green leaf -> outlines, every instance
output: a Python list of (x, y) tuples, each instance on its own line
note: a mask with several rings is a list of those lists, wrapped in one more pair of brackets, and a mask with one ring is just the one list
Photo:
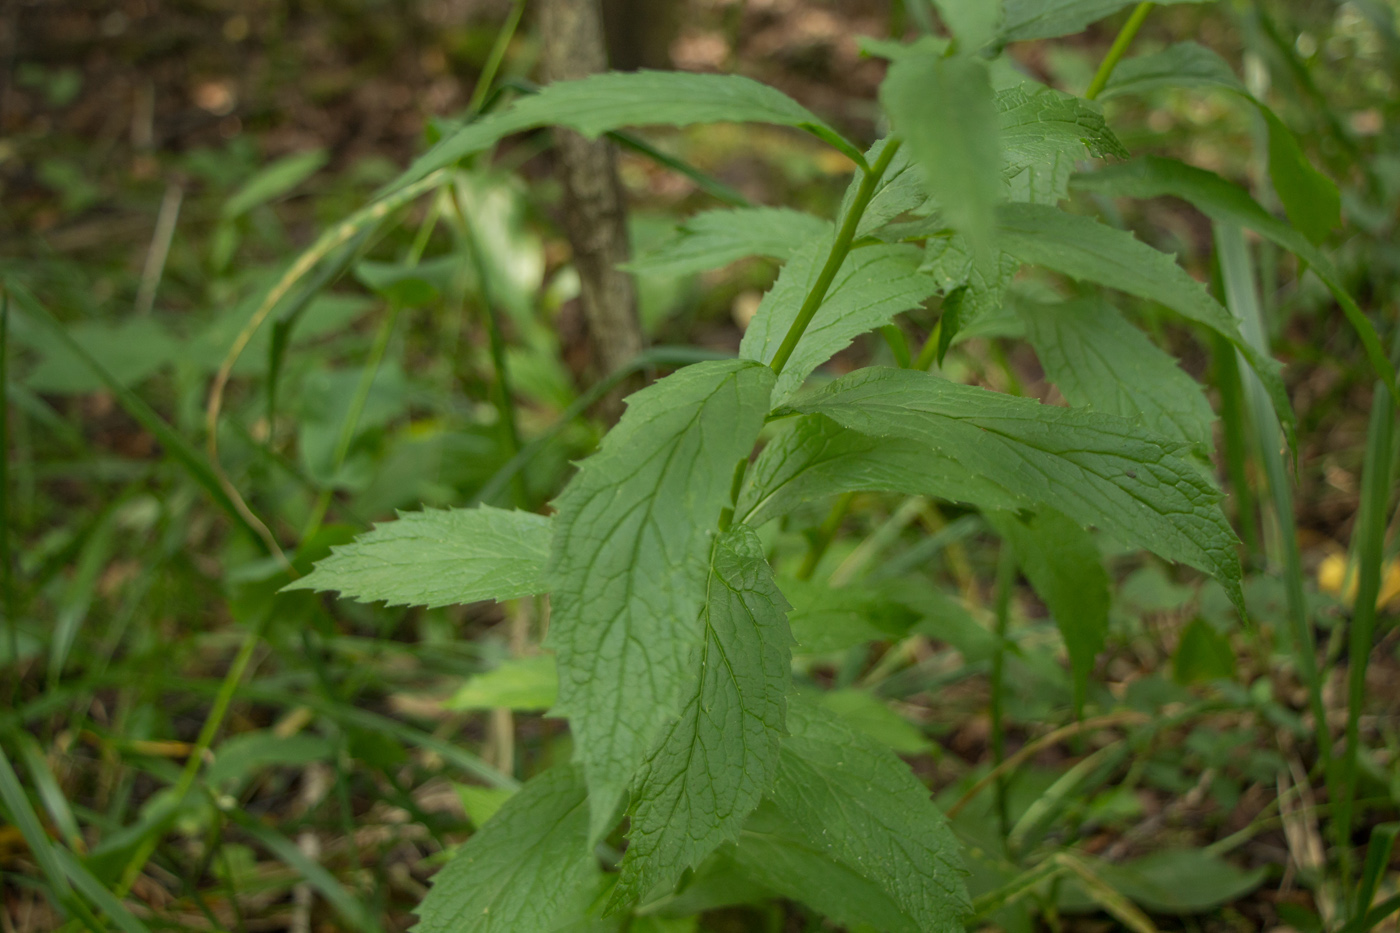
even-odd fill
[(203, 779), (211, 788), (239, 781), (266, 767), (285, 766), (304, 766), (312, 762), (329, 760), (334, 757), (336, 748), (332, 741), (322, 736), (304, 734), (283, 736), (269, 730), (256, 730), (236, 735), (221, 743), (214, 751), (213, 761), (204, 773)]
[(316, 149), (279, 159), (256, 174), (224, 203), (221, 213), (224, 220), (232, 220), (257, 207), (289, 192), (318, 171), (330, 160), (326, 150)]
[(1200, 385), (1180, 368), (1173, 357), (1156, 346), (1111, 305), (1098, 297), (1055, 304), (1019, 301), (1014, 303), (1048, 378), (1056, 385), (1071, 405), (1091, 408), (1129, 418), (1155, 433), (1191, 444), (1202, 455), (1210, 454), (1214, 413)]
[(829, 234), (831, 230), (830, 223), (807, 213), (787, 208), (758, 207), (713, 210), (696, 214), (679, 225), (676, 237), (635, 259), (623, 267), (636, 274), (660, 277), (677, 277), (722, 267), (737, 260), (752, 256), (763, 256), (783, 260), (790, 259), (803, 244)]
[(789, 711), (790, 737), (782, 745), (778, 778), (772, 796), (775, 811), (822, 855), (876, 886), (906, 923), (900, 928), (935, 933), (959, 931), (970, 908), (958, 844), (925, 788), (893, 753), (847, 727), (830, 712), (793, 699)]
[(503, 805), (434, 878), (428, 894), (415, 910), (420, 919), (414, 933), (550, 933), (563, 921), (562, 910), (582, 888), (597, 879), (597, 864), (588, 844), (588, 801), (581, 768), (573, 764), (550, 769), (528, 782)]
[(1118, 64), (1099, 98), (1103, 100), (1126, 95), (1138, 95), (1168, 87), (1214, 87), (1227, 89), (1246, 96), (1247, 90), (1228, 63), (1212, 50), (1189, 40), (1174, 44), (1159, 52), (1127, 59)]
[(820, 654), (839, 651), (870, 641), (894, 639), (905, 634), (918, 619), (918, 615), (891, 597), (887, 589), (853, 584), (834, 588), (824, 581), (806, 580), (787, 577), (780, 580), (780, 587), (793, 606), (788, 618), (798, 651), (805, 654)]
[(1374, 370), (1385, 381), (1393, 396), (1400, 400), (1395, 371), (1370, 321), (1346, 290), (1330, 260), (1298, 231), (1271, 215), (1244, 190), (1213, 173), (1171, 159), (1149, 156), (1130, 163), (1106, 167), (1095, 172), (1074, 176), (1073, 185), (1081, 189), (1142, 199), (1171, 195), (1188, 201), (1213, 220), (1234, 224), (1250, 229), (1292, 252), (1309, 265), (1332, 293), (1361, 341)]
[(555, 658), (548, 653), (506, 660), (491, 670), (470, 678), (445, 704), (446, 708), (458, 710), (477, 710), (504, 708), (519, 711), (541, 711), (550, 709), (556, 703), (558, 690), (558, 677)]
[(468, 818), (478, 827), (484, 826), (517, 791), (512, 789), (482, 787), (474, 785), (453, 784), (453, 788)]
[(838, 715), (844, 723), (855, 731), (901, 755), (919, 755), (929, 751), (933, 744), (917, 728), (882, 701), (864, 690), (846, 689), (821, 693), (819, 700), (821, 705)]
[(929, 193), (941, 206), (946, 223), (965, 236), (978, 256), (993, 251), (995, 233), (994, 207), (1001, 194), (999, 120), (987, 68), (979, 59), (947, 58), (930, 54), (900, 58), (891, 65), (879, 95), (896, 133), (902, 137), (921, 170)]
[[(917, 307), (936, 290), (936, 282), (918, 272), (922, 253), (913, 245), (875, 244), (852, 250), (843, 263), (822, 304), (777, 381), (773, 399), (778, 403), (794, 393), (813, 370), (850, 344), (853, 338), (890, 322), (897, 314)], [(781, 271), (776, 283), (765, 296), (746, 331), (740, 349), (740, 356), (768, 364), (776, 353), (825, 262), (831, 241), (825, 237), (808, 242)]]
[(1164, 849), (1120, 864), (1097, 863), (1096, 870), (1102, 879), (1145, 909), (1162, 914), (1202, 913), (1237, 900), (1257, 888), (1268, 875), (1264, 866), (1248, 872), (1204, 849)]
[(1023, 573), (1049, 609), (1063, 637), (1071, 664), (1076, 712), (1082, 711), (1089, 677), (1096, 658), (1106, 644), (1110, 598), (1110, 581), (1094, 542), (1076, 523), (1053, 509), (1046, 508), (1029, 515), (1000, 512), (987, 512), (987, 519), (1013, 550)]
[[(89, 356), (98, 359), (115, 380), (126, 386), (134, 386), (180, 358), (180, 345), (157, 320), (147, 317), (135, 317), (114, 324), (92, 321), (71, 324), (65, 329), (71, 340)], [(98, 391), (105, 387), (104, 381), (89, 366), (84, 358), (73, 351), (65, 343), (46, 338), (42, 333), (33, 333), (27, 341), (42, 351), (43, 357), (25, 379), (26, 386), (35, 392), (57, 394), (80, 394)]]
[(630, 839), (612, 901), (614, 909), (657, 889), (672, 889), (686, 869), (695, 867), (721, 843), (733, 840), (773, 780), (780, 738), (785, 734), (786, 695), (790, 686), (790, 636), (784, 614), (788, 605), (774, 583), (759, 538), (742, 524), (716, 540), (703, 613), (704, 641), (693, 657), (692, 668), (698, 675), (677, 720), (671, 724), (641, 771), (631, 815)]
[(283, 590), (337, 591), (343, 596), (363, 602), (385, 601), (389, 605), (417, 605), (435, 607), (490, 599), (505, 600), (546, 592), (545, 567), (549, 554), (551, 520), (541, 515), (482, 506), (475, 508), (401, 513), (397, 521), (379, 524), (350, 544), (333, 547), (331, 555), (318, 563), (312, 572), (288, 585)]
[(558, 498), (550, 572), (554, 611), (547, 643), (555, 650), (560, 672), (559, 715), (569, 715), (578, 759), (585, 764), (592, 801), (591, 837), (605, 833), (633, 776), (660, 736), (662, 728), (678, 714), (692, 654), (705, 638), (701, 617), (712, 530), (727, 499), (735, 462), (749, 455), (767, 413), (775, 378), (770, 368), (745, 360), (703, 362), (683, 369), (630, 397), (627, 412)]
[[(908, 147), (901, 147), (880, 179), (857, 227), (856, 240), (874, 234), (890, 221), (908, 212), (924, 213), (929, 202), (929, 194), (922, 174), (911, 157)], [(846, 217), (858, 193), (863, 177), (857, 172), (848, 184), (838, 216)], [(876, 142), (866, 153), (866, 160), (872, 164), (877, 161), (890, 141), (890, 137), (884, 137)]]
[(1292, 132), (1269, 108), (1259, 105), (1269, 129), (1268, 155), (1270, 179), (1293, 225), (1315, 244), (1321, 243), (1341, 222), (1340, 193), (1335, 183), (1316, 169), (1306, 157)]
[(778, 90), (741, 76), (642, 70), (628, 73), (611, 72), (545, 86), (538, 94), (522, 98), (507, 109), (468, 124), (427, 151), (394, 183), (394, 189), (402, 188), (445, 166), (485, 149), (512, 133), (550, 125), (566, 126), (592, 138), (623, 127), (649, 125), (683, 126), (701, 123), (742, 122), (768, 123), (800, 128), (829, 143), (864, 168), (861, 151), (809, 111)]
[(969, 54), (977, 51), (989, 43), (995, 36), (1002, 17), (1001, 0), (933, 0), (944, 22), (956, 40), (959, 52)]
[[(1007, 291), (1022, 264), (1014, 257), (998, 250), (994, 261), (979, 262), (975, 259), (963, 237), (956, 235), (950, 237), (931, 237), (926, 244), (924, 259), (919, 269), (932, 276), (946, 296), (943, 308), (945, 318), (940, 335), (940, 360), (958, 333), (997, 311), (1005, 302)], [(1058, 189), (1053, 195), (1054, 201), (1059, 199)]]
[[(1138, 0), (1005, 0), (1005, 18), (1001, 36), (1003, 42), (1047, 38), (1078, 33), (1090, 24), (1110, 15), (1125, 7), (1134, 5)], [(1162, 5), (1210, 2), (1210, 0), (1157, 0)]]
[(953, 458), (962, 470), (1071, 517), (1084, 528), (1094, 524), (1121, 541), (1146, 548), (1168, 559), (1185, 563), (1216, 576), (1238, 606), (1242, 601), (1235, 537), (1218, 506), (1221, 495), (1211, 479), (1180, 454), (1183, 445), (1149, 433), (1122, 418), (1081, 409), (1066, 409), (946, 381), (918, 371), (871, 368), (844, 377), (791, 403), (795, 411), (822, 414), (851, 429), (870, 436), (897, 438), (922, 444), (930, 454)]
[(998, 215), (1001, 222), (1000, 239), (1004, 249), (1024, 261), (1079, 279), (1091, 281), (1167, 306), (1188, 319), (1206, 326), (1232, 342), (1260, 377), (1292, 444), (1294, 419), (1278, 362), (1244, 340), (1232, 315), (1209, 295), (1207, 290), (1169, 256), (1137, 240), (1132, 234), (1049, 206), (1015, 203), (1003, 205)]
[(1208, 622), (1197, 617), (1183, 630), (1172, 660), (1172, 678), (1182, 685), (1233, 677), (1235, 670), (1235, 660), (1234, 651), (1227, 637), (1220, 633)]
[[(768, 443), (750, 469), (736, 508), (736, 517), (756, 527), (785, 514), (801, 503), (850, 491), (881, 491), (926, 495), (988, 508), (1016, 509), (1034, 504), (1029, 498), (965, 469), (954, 452), (933, 450), (918, 441), (894, 437), (875, 437), (851, 430), (821, 414), (797, 418), (789, 428)], [(801, 621), (793, 616), (794, 632), (801, 628), (800, 641), (824, 638), (823, 632), (842, 632), (843, 626), (829, 620)], [(803, 589), (784, 590), (802, 612)]]
[(998, 92), (996, 99), (1005, 175), (1011, 177), (1025, 167), (1063, 156), (1082, 158), (1086, 152), (1095, 157), (1128, 158), (1129, 152), (1107, 125), (1100, 107), (1096, 103), (1048, 88), (1027, 90), (1028, 84)]

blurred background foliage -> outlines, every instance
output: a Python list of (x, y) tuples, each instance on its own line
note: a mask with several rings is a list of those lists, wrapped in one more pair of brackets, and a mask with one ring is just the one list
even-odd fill
[[(546, 718), (551, 678), (526, 646), (548, 613), (543, 603), (387, 610), (277, 590), (290, 577), (265, 542), (275, 540), (299, 571), (394, 510), (482, 502), (540, 509), (606, 427), (589, 413), (595, 394), (546, 133), (521, 136), (351, 238), (317, 288), (293, 293), (236, 359), (216, 437), (221, 466), (256, 517), (241, 514), (204, 460), (209, 383), (268, 290), (309, 242), (353, 212), (485, 92), (484, 69), (499, 87), (537, 78), (539, 50), (529, 13), (513, 33), (508, 0), (11, 0), (0, 11), (0, 269), (7, 291), (4, 609), (0, 864), (3, 929), (52, 930), (76, 897), (123, 921), (75, 880), (78, 896), (45, 879), (46, 838), (82, 859), (80, 877), (126, 896), (131, 916), (154, 929), (406, 929), (431, 872), (522, 778), (569, 755), (562, 724)], [(1241, 626), (1217, 587), (1136, 554), (1107, 554), (1116, 584), (1110, 637), (1085, 715), (1097, 725), (1054, 737), (1074, 720), (1058, 636), (1029, 592), (1016, 590), (1006, 710), (1013, 747), (1029, 750), (1010, 787), (1011, 845), (996, 836), (986, 794), (955, 805), (988, 772), (988, 621), (995, 604), (996, 540), (977, 517), (934, 502), (864, 494), (846, 516), (809, 589), (791, 578), (826, 505), (767, 535), (809, 646), (799, 665), (831, 706), (914, 762), (973, 849), (974, 895), (999, 891), (1028, 853), (1092, 852), (1109, 866), (1098, 880), (1169, 930), (1323, 929), (1341, 893), (1301, 682), (1288, 663), (1285, 580), (1261, 543), (1277, 533), (1257, 506), (1257, 464), (1244, 458), (1229, 491), (1250, 558), (1250, 627)], [(1325, 245), (1387, 342), (1400, 318), (1400, 4), (1393, 0), (1226, 0), (1155, 10), (1133, 48), (1137, 55), (1189, 38), (1226, 56), (1253, 94), (1269, 103), (1343, 192), (1344, 227)], [(1328, 711), (1345, 717), (1345, 619), (1355, 583), (1350, 558), (1374, 376), (1325, 288), (1282, 252), (1253, 243), (1273, 350), (1283, 361), (1300, 428), (1294, 503), (1308, 596), (1328, 671)], [(858, 140), (873, 140), (882, 61), (862, 55), (860, 38), (914, 34), (927, 10), (896, 0), (614, 0), (607, 5), (615, 64), (743, 73), (777, 86)], [(650, 144), (709, 177), (705, 187), (634, 149), (620, 155), (636, 251), (666, 239), (679, 219), (726, 198), (832, 213), (852, 166), (798, 135), (761, 127), (646, 132)], [(1271, 208), (1259, 114), (1218, 89), (1176, 88), (1104, 102), (1110, 124), (1132, 152), (1171, 155), (1243, 183)], [(712, 353), (730, 354), (777, 268), (749, 259), (712, 274), (638, 280), (651, 373)], [(1367, 694), (1358, 845), (1400, 805), (1400, 575), (1392, 520)], [(1015, 327), (996, 319), (963, 335), (943, 366), (949, 378), (1061, 401)], [(1218, 279), (1209, 223), (1178, 201), (1093, 205), (1208, 279)], [(980, 901), (982, 923), (1007, 929), (1108, 929), (1102, 890), (1067, 883), (1009, 905)], [(1017, 44), (1010, 53), (1029, 76), (1082, 93), (1123, 19), (1121, 14), (1069, 39)], [(739, 901), (704, 913), (638, 920), (631, 929), (795, 930), (820, 928), (797, 906)], [(1210, 385), (1212, 354), (1144, 303), (1134, 318)], [(830, 372), (890, 358), (877, 337), (838, 356)], [(1382, 860), (1376, 900), (1396, 894), (1397, 874)], [(932, 308), (901, 325), (926, 334), (938, 317)]]

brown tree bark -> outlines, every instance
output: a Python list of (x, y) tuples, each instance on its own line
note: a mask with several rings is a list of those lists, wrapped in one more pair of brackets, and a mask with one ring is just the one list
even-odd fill
[[(618, 175), (614, 148), (606, 139), (591, 140), (571, 131), (555, 130), (557, 169), (564, 190), (563, 219), (580, 279), (582, 308), (587, 325), (595, 378), (610, 374), (633, 359), (644, 348), (632, 276), (617, 268), (629, 258), (625, 195)], [(549, 81), (577, 79), (608, 68), (599, 0), (542, 0), (538, 8), (543, 46), (543, 64)], [(621, 399), (631, 384), (613, 393), (603, 405), (603, 414), (614, 421), (622, 413)]]

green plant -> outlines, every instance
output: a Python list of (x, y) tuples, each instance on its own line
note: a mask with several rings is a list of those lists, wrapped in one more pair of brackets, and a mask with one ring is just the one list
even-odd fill
[[(1103, 782), (1127, 747), (1109, 746), (1087, 758), (1012, 822), (1002, 748), (1010, 589), (1018, 568), (1051, 611), (1069, 655), (1075, 709), (1082, 709), (1109, 624), (1110, 582), (1101, 558), (1102, 538), (1211, 574), (1241, 618), (1246, 614), (1236, 540), (1207, 471), (1213, 413), (1201, 387), (1123, 316), (1109, 296), (1117, 292), (1155, 304), (1208, 331), (1250, 368), (1246, 394), (1280, 517), (1289, 514), (1284, 461), (1271, 438), (1278, 424), (1292, 444), (1294, 421), (1278, 367), (1242, 305), (1238, 226), (1221, 243), (1230, 312), (1170, 257), (1123, 230), (1061, 207), (1074, 189), (1121, 196), (1178, 195), (1224, 224), (1245, 226), (1298, 254), (1334, 292), (1391, 395), (1396, 379), (1376, 334), (1315, 245), (1337, 224), (1337, 190), (1308, 163), (1288, 129), (1262, 103), (1274, 187), (1300, 234), (1216, 174), (1157, 157), (1077, 173), (1085, 156), (1130, 158), (1090, 98), (1174, 84), (1241, 87), (1226, 64), (1195, 44), (1118, 63), (1153, 4), (1140, 4), (1083, 98), (1041, 87), (1013, 70), (1000, 53), (1006, 42), (1071, 34), (1126, 2), (937, 2), (952, 37), (869, 47), (892, 61), (880, 95), (891, 133), (865, 152), (780, 92), (743, 78), (666, 73), (610, 74), (551, 86), (449, 134), (389, 188), (394, 198), (518, 131), (557, 124), (594, 136), (632, 126), (756, 121), (802, 129), (851, 158), (857, 172), (831, 224), (784, 209), (731, 207), (690, 218), (672, 243), (638, 259), (634, 268), (694, 272), (757, 253), (787, 260), (746, 331), (738, 359), (693, 363), (632, 396), (626, 413), (555, 500), (551, 518), (488, 506), (407, 516), (340, 547), (287, 589), (336, 590), (360, 600), (422, 605), (547, 595), (552, 608), (547, 639), (559, 677), (555, 714), (569, 718), (575, 761), (537, 774), (447, 863), (420, 908), (421, 930), (549, 930), (612, 922), (640, 927), (729, 902), (739, 877), (854, 928), (948, 931), (1066, 879), (1131, 928), (1153, 928), (1136, 903), (1171, 910), (1171, 894), (1153, 893), (1072, 851), (1060, 851), (972, 902), (966, 891), (959, 843), (923, 788), (893, 753), (791, 675), (793, 643), (808, 651), (863, 642), (796, 625), (854, 492), (888, 491), (973, 507), (1002, 540), (991, 648), (993, 772), (1001, 851), (1011, 861), (1034, 846), (1077, 788)], [(958, 383), (927, 371), (961, 336), (1025, 334), (1070, 408)], [(1330, 749), (1295, 550), (1288, 573), (1294, 651), (1311, 690), (1320, 754)], [(795, 576), (774, 575), (791, 556), (763, 527), (834, 496), (838, 506), (817, 530)], [(862, 369), (803, 390), (815, 371), (859, 335), (881, 330), (899, 367)], [(895, 319), (938, 297), (942, 316), (916, 354)], [(1367, 554), (1378, 549), (1380, 503), (1368, 506)], [(1024, 265), (1051, 274), (1031, 290), (1013, 282)], [(1191, 859), (1156, 866), (1162, 877), (1202, 870)], [(1376, 557), (1362, 589), (1374, 595)], [(627, 848), (616, 852), (624, 812)], [(840, 591), (818, 586), (817, 604)]]

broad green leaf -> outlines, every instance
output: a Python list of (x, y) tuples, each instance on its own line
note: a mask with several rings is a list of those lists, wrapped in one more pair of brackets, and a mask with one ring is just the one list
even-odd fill
[(329, 160), (328, 153), (320, 148), (280, 158), (256, 174), (226, 201), (221, 212), (223, 219), (230, 220), (239, 217), (254, 208), (289, 192), (323, 167)]
[[(1003, 42), (1047, 38), (1078, 33), (1089, 25), (1126, 7), (1135, 5), (1138, 0), (1005, 0), (1005, 17), (1001, 37)], [(1162, 6), (1177, 3), (1203, 3), (1211, 0), (1157, 0)]]
[(1045, 508), (1033, 514), (987, 513), (988, 520), (1013, 550), (1023, 573), (1049, 609), (1063, 637), (1071, 663), (1076, 711), (1082, 710), (1090, 674), (1097, 656), (1106, 644), (1110, 598), (1110, 582), (1097, 548), (1088, 534), (1068, 518), (1053, 509)]
[(566, 126), (592, 138), (627, 126), (661, 125), (672, 126), (725, 122), (759, 122), (801, 128), (839, 149), (859, 165), (863, 162), (860, 151), (812, 113), (776, 89), (741, 76), (643, 70), (629, 73), (611, 72), (548, 85), (538, 93), (519, 100), (509, 108), (466, 125), (422, 155), (394, 185), (397, 190), (435, 171), (488, 148), (512, 133), (550, 125)]
[(1024, 261), (1082, 280), (1087, 280), (1162, 304), (1190, 320), (1205, 325), (1230, 341), (1239, 350), (1262, 381), (1291, 443), (1293, 439), (1293, 414), (1277, 361), (1258, 350), (1242, 337), (1234, 318), (1170, 256), (1136, 239), (1132, 234), (1046, 205), (1004, 204), (999, 212), (1001, 244), (1006, 251)]
[(558, 676), (555, 658), (547, 653), (505, 660), (490, 671), (471, 677), (445, 704), (446, 708), (458, 710), (475, 710), (503, 708), (519, 711), (541, 711), (550, 709), (556, 703), (558, 690)]
[(1123, 418), (1081, 409), (1066, 409), (946, 381), (918, 371), (871, 368), (847, 376), (791, 402), (794, 411), (823, 414), (852, 430), (875, 437), (894, 437), (921, 444), (932, 454), (953, 458), (964, 471), (1071, 517), (1084, 528), (1094, 524), (1121, 541), (1146, 548), (1168, 559), (1185, 563), (1216, 576), (1238, 606), (1242, 601), (1235, 537), (1218, 506), (1221, 495), (1213, 482), (1181, 454), (1184, 445), (1149, 433)]
[(471, 785), (453, 784), (453, 788), (467, 816), (477, 828), (484, 826), (517, 791), (512, 789)]
[(794, 699), (789, 708), (790, 737), (782, 744), (778, 777), (771, 798), (777, 813), (806, 837), (819, 853), (877, 886), (908, 924), (903, 928), (931, 933), (959, 931), (970, 908), (958, 844), (926, 789), (893, 753), (852, 730), (829, 712)]
[(994, 248), (995, 230), (994, 206), (1001, 194), (999, 119), (986, 66), (979, 59), (949, 58), (929, 54), (902, 58), (891, 65), (879, 94), (895, 132), (901, 136), (922, 173), (929, 192), (942, 208), (945, 221), (968, 239), (976, 255), (990, 254)]
[(1268, 155), (1270, 179), (1293, 225), (1315, 244), (1321, 243), (1341, 222), (1340, 192), (1334, 182), (1316, 169), (1306, 157), (1292, 131), (1268, 108), (1260, 105), (1259, 109), (1265, 118), (1269, 129)]
[(1011, 177), (1027, 166), (1046, 162), (1061, 155), (1081, 159), (1086, 152), (1095, 157), (1128, 158), (1129, 152), (1107, 125), (1101, 109), (1096, 103), (1048, 88), (1027, 90), (1027, 84), (998, 92), (996, 99), (1005, 175)]
[(848, 727), (901, 755), (919, 755), (928, 751), (933, 743), (912, 724), (867, 690), (845, 689), (820, 693), (818, 703), (837, 714)]
[[(932, 276), (945, 295), (943, 328), (940, 334), (944, 341), (951, 342), (957, 334), (1003, 307), (1008, 289), (1021, 266), (1020, 260), (998, 249), (993, 260), (979, 262), (972, 254), (964, 237), (955, 235), (950, 237), (929, 237), (920, 270)], [(1059, 201), (1063, 189), (1058, 186), (1051, 194), (1051, 201)], [(960, 288), (962, 293), (953, 297)]]
[(311, 573), (286, 586), (285, 590), (339, 591), (340, 595), (363, 602), (385, 601), (388, 605), (417, 605), (433, 607), (495, 599), (504, 600), (546, 592), (545, 569), (549, 554), (551, 520), (541, 515), (481, 506), (472, 509), (430, 510), (401, 514), (397, 521), (379, 524), (351, 544), (332, 547), (332, 555), (319, 562)]
[(1077, 188), (1139, 199), (1172, 196), (1188, 201), (1213, 220), (1231, 223), (1250, 229), (1292, 252), (1310, 266), (1332, 293), (1363, 344), (1372, 366), (1399, 400), (1395, 371), (1370, 321), (1346, 290), (1330, 260), (1298, 231), (1271, 215), (1243, 189), (1210, 172), (1170, 159), (1150, 156), (1135, 161), (1076, 176), (1072, 183)]
[[(918, 441), (895, 437), (876, 437), (853, 431), (820, 414), (797, 418), (787, 430), (768, 443), (750, 469), (736, 508), (736, 516), (755, 527), (783, 515), (801, 503), (850, 491), (882, 491), (926, 495), (988, 508), (1015, 509), (1032, 505), (1032, 500), (964, 468), (954, 452), (932, 450)], [(841, 625), (815, 621), (800, 623), (805, 632), (799, 639), (824, 637), (818, 633), (843, 630)], [(803, 589), (784, 590), (795, 604), (803, 599)], [(794, 630), (800, 625), (794, 616)]]
[(561, 909), (597, 876), (597, 862), (588, 844), (588, 800), (581, 767), (566, 764), (538, 775), (509, 798), (433, 879), (431, 889), (415, 911), (420, 919), (414, 933), (552, 933), (564, 919)]
[(788, 605), (774, 583), (757, 534), (742, 524), (716, 540), (703, 611), (704, 641), (693, 657), (692, 667), (698, 675), (677, 720), (669, 726), (640, 772), (632, 810), (628, 846), (611, 904), (617, 908), (654, 890), (672, 888), (686, 869), (695, 867), (721, 843), (735, 839), (743, 823), (772, 783), (780, 738), (785, 734), (786, 696), (790, 684), (790, 636), (784, 614)]
[(1267, 875), (1266, 867), (1246, 871), (1204, 849), (1164, 849), (1118, 864), (1094, 861), (1094, 872), (1107, 884), (1145, 909), (1162, 914), (1183, 914), (1202, 913), (1239, 899), (1259, 887)]
[(1190, 622), (1182, 632), (1172, 659), (1172, 675), (1174, 680), (1183, 685), (1219, 679), (1229, 679), (1235, 674), (1235, 655), (1228, 638), (1219, 632), (1208, 622), (1201, 618), (1196, 618)]
[[(834, 279), (821, 306), (776, 382), (773, 399), (778, 403), (793, 394), (812, 371), (851, 343), (852, 339), (891, 321), (897, 314), (917, 307), (937, 289), (934, 281), (918, 272), (922, 254), (916, 246), (878, 243), (852, 250)], [(830, 239), (825, 237), (808, 242), (783, 269), (776, 283), (763, 299), (744, 336), (740, 349), (741, 357), (766, 363), (772, 360), (822, 268), (830, 248)]]
[(807, 213), (787, 208), (758, 207), (713, 210), (699, 213), (680, 224), (675, 238), (640, 256), (625, 266), (630, 272), (648, 276), (681, 276), (722, 267), (737, 260), (751, 256), (761, 256), (784, 260), (790, 259), (801, 245), (830, 233), (830, 223)]
[(1180, 368), (1173, 357), (1156, 346), (1145, 334), (1127, 322), (1113, 306), (1098, 297), (1054, 304), (1020, 301), (1014, 303), (1046, 374), (1072, 406), (1092, 408), (1134, 420), (1152, 432), (1190, 444), (1205, 456), (1211, 450), (1211, 426), (1216, 417), (1200, 385)]
[(865, 642), (898, 638), (907, 632), (920, 616), (891, 597), (885, 589), (857, 584), (833, 587), (823, 581), (807, 580), (786, 577), (780, 580), (780, 587), (792, 605), (788, 618), (797, 650), (804, 654), (819, 654), (840, 651)]
[(782, 813), (773, 803), (765, 801), (745, 826), (733, 859), (741, 877), (787, 899), (802, 903), (840, 926), (854, 930), (876, 930), (882, 933), (924, 933), (921, 927), (904, 914), (884, 887), (832, 857), (820, 837), (814, 840), (810, 831)]
[(725, 360), (691, 365), (630, 397), (627, 412), (556, 500), (555, 530), (549, 575), (554, 607), (547, 644), (556, 652), (560, 675), (559, 715), (569, 715), (578, 759), (585, 765), (591, 796), (591, 838), (604, 834), (633, 776), (679, 709), (694, 650), (704, 641), (702, 609), (713, 528), (727, 499), (735, 463), (750, 453), (768, 410), (775, 377), (768, 367), (745, 360)]
[(1248, 92), (1229, 64), (1214, 51), (1191, 41), (1174, 44), (1159, 52), (1127, 59), (1117, 65), (1111, 78), (1100, 95), (1100, 100), (1132, 94), (1141, 94), (1167, 87), (1213, 87), (1224, 88), (1246, 96)]

